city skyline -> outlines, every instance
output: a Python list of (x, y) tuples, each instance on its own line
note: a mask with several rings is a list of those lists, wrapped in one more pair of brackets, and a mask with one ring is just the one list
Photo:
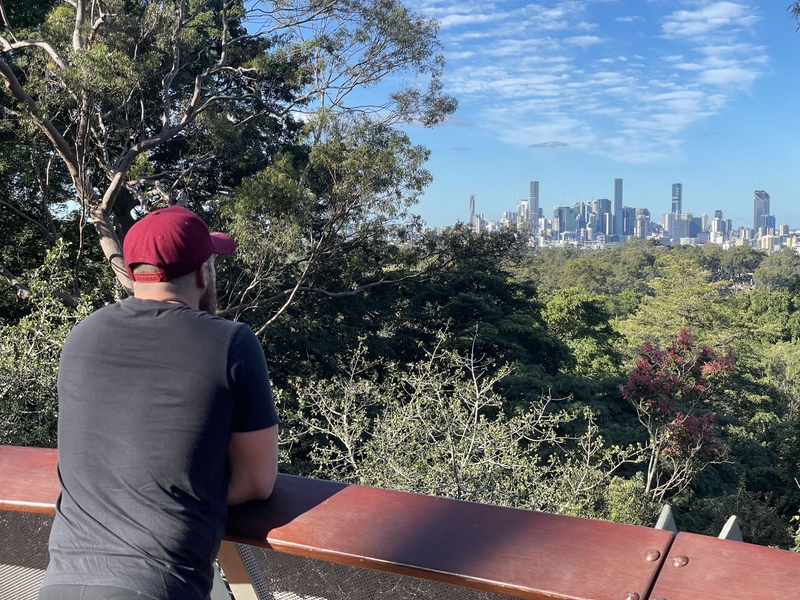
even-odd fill
[(598, 198), (613, 198), (613, 177), (625, 179), (625, 204), (648, 207), (657, 215), (671, 211), (670, 184), (682, 182), (684, 211), (710, 214), (722, 206), (736, 223), (753, 219), (752, 194), (756, 188), (770, 191), (774, 213), (788, 223), (800, 226), (800, 187), (794, 175), (800, 165), (800, 139), (788, 125), (796, 121), (794, 100), (800, 92), (800, 38), (795, 21), (784, 5), (764, 0), (661, 0), (657, 2), (566, 0), (479, 2), (475, 0), (407, 0), (406, 6), (438, 21), (446, 64), (443, 78), (444, 90), (459, 99), (459, 109), (441, 128), (405, 127), (412, 141), (432, 150), (427, 167), (435, 178), (413, 211), (431, 227), (467, 219), (463, 199), (474, 193), (483, 213), (492, 211), (485, 201), (496, 201), (498, 213), (527, 195), (528, 180), (542, 181), (541, 204), (546, 207)]
[[(624, 201), (624, 178), (614, 178), (613, 183), (612, 200), (607, 197), (597, 197), (554, 204), (548, 213), (547, 205), (543, 206), (540, 196), (541, 180), (530, 180), (530, 198), (521, 198), (514, 203), (493, 206), (494, 212), (488, 213), (482, 208), (480, 198), (475, 194), (469, 194), (470, 211), (468, 220), (459, 218), (446, 226), (460, 221), (470, 225), (477, 214), (485, 217), (487, 221), (502, 220), (502, 215), (512, 212), (508, 207), (517, 208), (526, 201), (531, 213), (536, 215), (531, 204), (536, 189), (536, 206), (541, 212), (541, 217), (550, 220), (559, 207), (570, 207), (580, 203), (589, 203), (603, 201), (610, 203), (606, 211), (614, 216), (614, 231), (621, 230), (622, 208), (647, 209), (654, 221), (668, 214), (689, 214), (696, 217), (708, 216), (710, 218), (718, 212), (727, 212), (724, 207), (716, 207), (707, 211), (688, 210), (683, 201), (683, 185), (680, 181), (671, 184), (671, 200), (670, 209), (661, 211), (635, 202), (631, 204)], [(762, 217), (769, 216), (776, 222), (771, 225), (773, 229), (782, 224), (793, 225), (771, 210), (771, 195), (765, 190), (756, 189), (751, 191), (750, 208), (753, 221), (747, 221), (741, 217), (734, 217), (729, 214), (726, 218), (732, 220), (734, 228), (743, 227), (753, 229), (763, 226)], [(524, 222), (530, 219), (520, 217)], [(617, 193), (619, 197), (619, 204), (617, 200)]]

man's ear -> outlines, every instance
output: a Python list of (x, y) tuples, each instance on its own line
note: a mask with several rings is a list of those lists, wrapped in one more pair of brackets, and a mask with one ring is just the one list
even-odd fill
[(205, 262), (195, 273), (195, 278), (197, 287), (201, 289), (205, 289), (208, 284), (208, 274), (206, 271), (206, 267)]

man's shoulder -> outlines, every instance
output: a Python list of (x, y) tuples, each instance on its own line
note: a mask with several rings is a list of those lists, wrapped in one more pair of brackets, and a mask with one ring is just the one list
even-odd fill
[(163, 330), (179, 330), (183, 328), (191, 330), (206, 330), (232, 338), (241, 330), (252, 331), (245, 324), (228, 320), (184, 305), (138, 299), (131, 297), (105, 306), (93, 312), (73, 329), (73, 333), (78, 334), (116, 326), (154, 327)]

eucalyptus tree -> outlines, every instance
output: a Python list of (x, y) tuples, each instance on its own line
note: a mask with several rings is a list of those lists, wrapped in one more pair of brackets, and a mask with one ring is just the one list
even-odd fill
[[(7, 118), (36, 152), (43, 182), (63, 174), (65, 179), (58, 198), (46, 198), (41, 186), (31, 191), (39, 200), (36, 212), (23, 204), (8, 204), (7, 210), (20, 214), (30, 227), (49, 226), (54, 201), (80, 212), (79, 223), (91, 223), (100, 249), (122, 289), (131, 290), (119, 242), (134, 221), (154, 207), (178, 203), (188, 205), (210, 219), (224, 219), (245, 234), (245, 260), (238, 272), (243, 289), (229, 290), (235, 314), (278, 296), (282, 308), (303, 289), (313, 290), (314, 264), (337, 254), (353, 239), (345, 234), (399, 215), (415, 200), (430, 177), (421, 166), (428, 154), (393, 126), (413, 122), (434, 126), (455, 109), (455, 101), (441, 92), (442, 59), (435, 23), (407, 10), (395, 0), (278, 0), (259, 2), (236, 0), (69, 0), (44, 2), (39, 20), (23, 0), (1, 0), (0, 73), (8, 92), (2, 99)], [(421, 83), (421, 87), (402, 86), (375, 104), (359, 104), (357, 91), (402, 74)], [(2, 274), (23, 296), (27, 285), (17, 274), (3, 267)], [(298, 266), (269, 279), (270, 263)], [(261, 238), (273, 242), (267, 249), (251, 242)]]

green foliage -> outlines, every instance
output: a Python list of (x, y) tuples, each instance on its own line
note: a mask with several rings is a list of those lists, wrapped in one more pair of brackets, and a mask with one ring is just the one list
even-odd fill
[(757, 288), (772, 291), (786, 291), (794, 281), (800, 280), (800, 255), (792, 249), (783, 246), (779, 251), (764, 258), (753, 273), (753, 283)]
[(649, 283), (649, 294), (643, 298), (635, 313), (616, 322), (617, 329), (625, 336), (629, 344), (637, 348), (647, 341), (663, 345), (677, 337), (683, 329), (688, 328), (701, 340), (716, 345), (729, 345), (735, 336), (729, 326), (734, 317), (723, 293), (724, 282), (708, 282), (708, 275), (693, 261), (668, 254), (663, 256), (655, 263), (656, 275)]
[(497, 394), (497, 384), (510, 372), (508, 367), (500, 368), (451, 351), (435, 349), (426, 359), (409, 365), (383, 365), (384, 376), (378, 380), (374, 364), (364, 363), (365, 350), (362, 345), (340, 372), (327, 382), (297, 381), (292, 392), (298, 397), (298, 409), (286, 434), (294, 444), (302, 445), (304, 435), (316, 437), (308, 456), (315, 467), (313, 474), (357, 483), (476, 501), (595, 517), (608, 500), (603, 493), (610, 484), (612, 472), (636, 456), (635, 448), (606, 447), (589, 412), (583, 415), (585, 430), (574, 439), (559, 432), (561, 426), (578, 418), (543, 398), (521, 411), (507, 414), (502, 397)]
[(680, 529), (685, 525), (704, 535), (717, 536), (731, 515), (737, 515), (744, 542), (769, 546), (786, 548), (790, 547), (792, 539), (790, 530), (785, 520), (781, 518), (770, 495), (747, 491), (741, 487), (735, 492), (716, 497), (698, 498), (692, 502), (690, 514), (676, 510), (676, 521)]
[(606, 490), (601, 514), (601, 518), (610, 521), (651, 527), (654, 525), (660, 509), (658, 505), (652, 501), (646, 491), (646, 486), (643, 472), (637, 472), (631, 477), (624, 477), (616, 476), (612, 477)]
[(738, 280), (751, 277), (754, 272), (766, 257), (766, 254), (749, 246), (741, 245), (743, 246), (736, 246), (724, 252), (720, 260), (720, 268), (724, 275), (731, 279)]
[(0, 440), (1, 444), (55, 447), (57, 420), (57, 384), (58, 363), (63, 342), (71, 328), (91, 311), (91, 305), (85, 300), (80, 301), (76, 308), (69, 308), (53, 293), (62, 290), (71, 276), (63, 271), (62, 261), (65, 250), (64, 244), (57, 244), (47, 255), (43, 265), (31, 274), (31, 312), (13, 325), (0, 325)]
[(577, 375), (594, 379), (603, 379), (620, 374), (621, 357), (616, 349), (615, 344), (620, 336), (614, 331), (609, 322), (610, 316), (601, 297), (587, 294), (576, 288), (566, 290), (559, 290), (548, 300), (542, 316), (549, 329), (570, 348), (574, 362), (574, 371)]
[[(794, 545), (791, 549), (795, 552), (800, 552), (800, 525), (798, 525), (794, 537)], [(800, 521), (800, 515), (798, 515), (794, 517), (792, 519), (793, 522)]]

